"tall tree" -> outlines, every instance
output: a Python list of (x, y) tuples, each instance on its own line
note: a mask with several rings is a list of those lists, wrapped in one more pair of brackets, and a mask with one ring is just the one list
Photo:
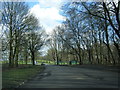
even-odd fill
[[(87, 55), (88, 59), (90, 63), (105, 63), (104, 59), (105, 60), (107, 60), (107, 64), (115, 64), (116, 62), (116, 61), (113, 54), (114, 54), (112, 50), (113, 40), (114, 42), (114, 44), (118, 52), (119, 50), (119, 45), (118, 41), (119, 37), (119, 16), (118, 18), (119, 10), (119, 1), (118, 3), (112, 2), (106, 3), (108, 2), (89, 2), (91, 3), (85, 2), (69, 2), (62, 7), (63, 13), (63, 14), (66, 18), (66, 21), (62, 23), (64, 24), (66, 28), (64, 30), (64, 35), (61, 35), (64, 41), (68, 43), (67, 44), (76, 51), (76, 55), (78, 55), (80, 61), (84, 59), (81, 55), (82, 53), (88, 52)], [(107, 50), (105, 52), (102, 48), (104, 48)], [(66, 35), (69, 38), (65, 39)], [(115, 35), (116, 39), (112, 37)], [(114, 34), (110, 34), (113, 32)], [(68, 42), (69, 40), (70, 42), (69, 44)], [(106, 52), (107, 51), (108, 54), (106, 54)], [(77, 50), (75, 49), (76, 47), (77, 49)], [(100, 49), (99, 47), (100, 45)], [(83, 51), (84, 48), (84, 52)], [(83, 59), (81, 59), (82, 57)], [(106, 45), (103, 45), (104, 44)], [(119, 56), (119, 53), (118, 54)]]
[(20, 50), (23, 40), (24, 35), (30, 31), (36, 29), (38, 26), (38, 24), (35, 24), (39, 22), (37, 21), (36, 23), (36, 20), (34, 16), (29, 13), (29, 9), (26, 3), (24, 2), (2, 2), (2, 9), (3, 7), (2, 16), (2, 24), (3, 24), (5, 28), (2, 30), (6, 31), (6, 37), (8, 38), (9, 54), (9, 65), (10, 67), (14, 67), (14, 64), (17, 68), (18, 64), (18, 61), (20, 52), (21, 52)]
[(28, 42), (29, 44), (28, 45), (30, 52), (31, 56), (32, 64), (35, 65), (35, 53), (39, 50), (40, 50), (42, 46), (43, 46), (45, 42), (45, 38), (43, 38), (44, 33), (42, 31), (41, 33), (39, 32), (40, 33), (33, 32), (29, 34), (29, 38)]
[(6, 34), (8, 34), (9, 50), (9, 66), (13, 67), (14, 65), (14, 60), (15, 56), (17, 58), (16, 52), (18, 52), (18, 47), (17, 49), (18, 45), (18, 41), (17, 43), (18, 38), (21, 33), (20, 32), (25, 29), (24, 28), (23, 22), (28, 12), (28, 9), (27, 4), (26, 6), (24, 2), (2, 2), (2, 8), (3, 6), (2, 10), (3, 8), (2, 15), (2, 24), (4, 24), (6, 28), (6, 30), (10, 31)]

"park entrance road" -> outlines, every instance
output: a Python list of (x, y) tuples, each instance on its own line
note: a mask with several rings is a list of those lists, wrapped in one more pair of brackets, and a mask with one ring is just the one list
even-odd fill
[(38, 74), (35, 78), (30, 80), (20, 87), (21, 88), (118, 88), (118, 73), (116, 72), (107, 71), (97, 70), (95, 68), (95, 70), (87, 68), (78, 68), (63, 66), (50, 66), (48, 65), (43, 73)]

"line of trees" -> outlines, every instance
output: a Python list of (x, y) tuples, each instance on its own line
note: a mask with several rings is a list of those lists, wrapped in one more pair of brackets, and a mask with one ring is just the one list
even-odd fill
[(79, 64), (104, 64), (108, 65), (109, 64), (116, 65), (120, 64), (119, 62), (120, 60), (120, 9), (120, 1), (118, 2), (69, 2), (62, 6), (61, 10), (63, 15), (67, 18), (66, 19), (61, 26), (59, 26), (55, 28), (51, 39), (50, 38), (50, 43), (51, 47), (48, 51), (47, 57), (52, 60), (49, 56), (53, 56), (53, 61), (54, 60), (57, 61), (57, 62), (62, 60), (65, 61), (65, 60), (68, 61), (75, 60), (79, 62)]
[(2, 19), (0, 23), (0, 24), (2, 28), (2, 32), (4, 32), (1, 39), (2, 41), (2, 52), (7, 52), (9, 57), (8, 59), (9, 61), (9, 66), (12, 67), (18, 67), (18, 64), (19, 60), (25, 60), (26, 64), (30, 56), (31, 58), (32, 64), (35, 65), (35, 54), (38, 53), (39, 53), (39, 51), (44, 44), (45, 40), (44, 41), (43, 35), (45, 35), (43, 28), (40, 25), (37, 18), (29, 12), (29, 8), (25, 2), (2, 2), (2, 10), (1, 15), (2, 13)]

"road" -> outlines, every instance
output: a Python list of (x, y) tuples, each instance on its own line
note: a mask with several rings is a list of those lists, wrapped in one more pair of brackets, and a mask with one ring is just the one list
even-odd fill
[(39, 73), (36, 77), (25, 83), (24, 85), (20, 86), (20, 88), (118, 88), (118, 74), (117, 72), (105, 71), (93, 69), (85, 68), (78, 68), (63, 66), (50, 66), (48, 65), (43, 73)]

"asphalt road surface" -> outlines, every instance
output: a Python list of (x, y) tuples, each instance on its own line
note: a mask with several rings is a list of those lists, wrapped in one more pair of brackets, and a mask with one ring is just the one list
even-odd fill
[(22, 88), (118, 88), (118, 74), (117, 72), (113, 72), (104, 70), (91, 69), (87, 68), (78, 68), (63, 66), (50, 66), (48, 65), (43, 73), (39, 73), (36, 77), (30, 80), (21, 86), (19, 87)]

